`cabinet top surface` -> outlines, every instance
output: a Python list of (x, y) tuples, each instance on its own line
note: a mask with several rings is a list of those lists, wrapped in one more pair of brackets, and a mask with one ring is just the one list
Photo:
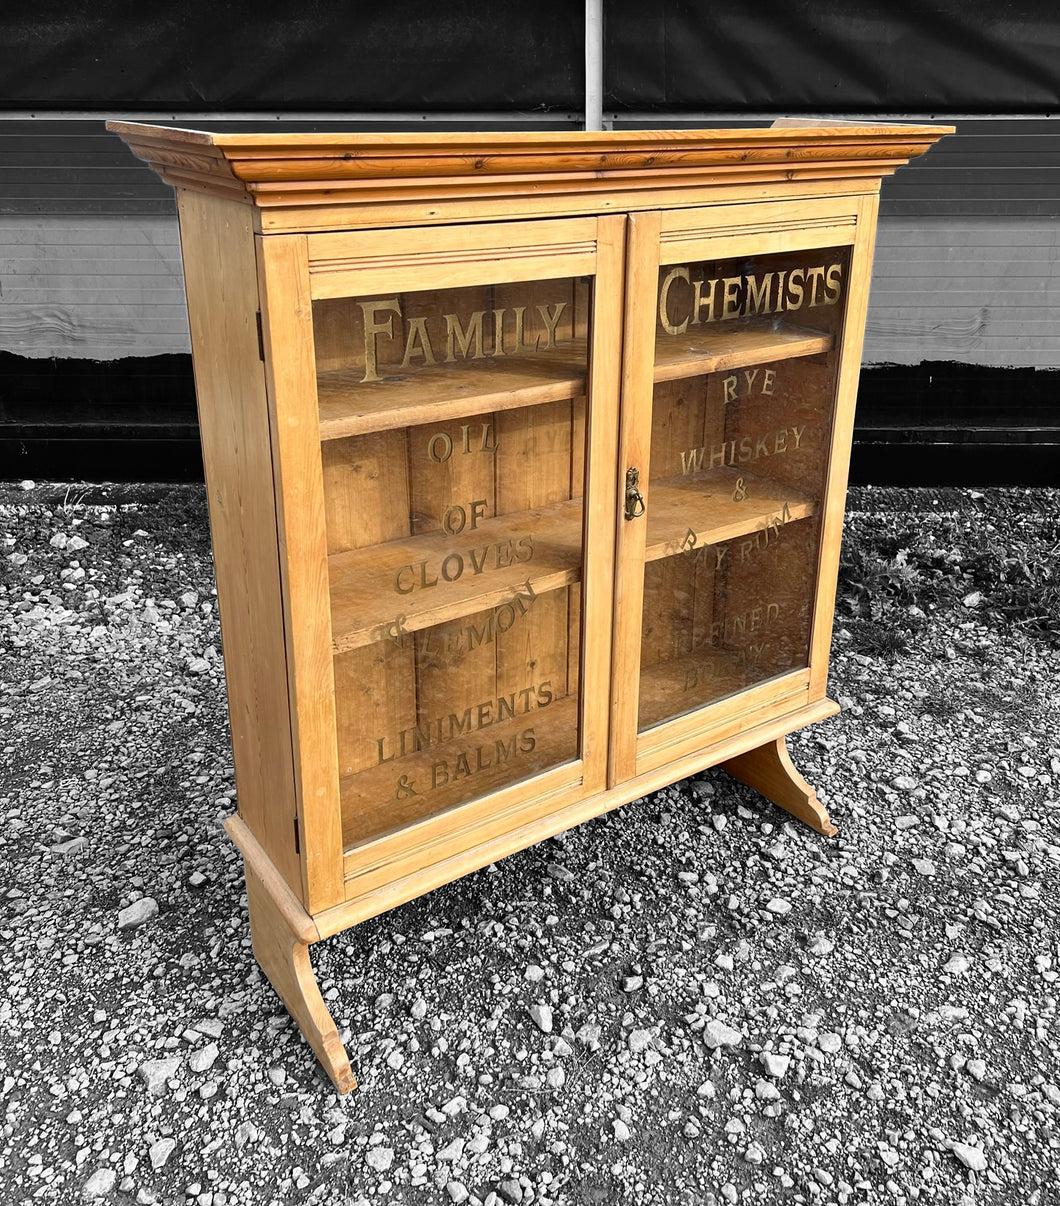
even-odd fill
[(865, 179), (866, 187), (925, 151), (953, 127), (784, 119), (769, 127), (696, 130), (579, 131), (452, 133), (220, 132), (116, 121), (107, 125), (173, 186), (238, 196), (260, 208), (301, 208), (410, 198), (413, 193), (470, 198), (546, 188), (553, 195), (714, 186), (830, 179)]

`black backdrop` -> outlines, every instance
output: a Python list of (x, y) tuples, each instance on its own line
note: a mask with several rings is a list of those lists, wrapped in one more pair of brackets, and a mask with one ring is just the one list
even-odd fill
[[(350, 0), (183, 0), (155, 6), (138, 0), (37, 0), (5, 4), (0, 15), (0, 107), (10, 110), (333, 111), (577, 111), (582, 107), (583, 11), (579, 0), (403, 0), (367, 3)], [(915, 113), (1048, 113), (1060, 108), (1060, 22), (1053, 0), (647, 0), (605, 0), (605, 110), (632, 111)]]

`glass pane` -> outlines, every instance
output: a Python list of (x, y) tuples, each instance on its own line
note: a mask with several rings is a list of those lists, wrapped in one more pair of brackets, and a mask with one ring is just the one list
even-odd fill
[(807, 665), (819, 546), (820, 504), (825, 485), (848, 266), (847, 248), (663, 267), (660, 273), (647, 520), (639, 725), (643, 729), (715, 701), (754, 684)]
[(588, 283), (571, 279), (314, 304), (330, 575), (339, 761), (345, 841), (357, 842), (496, 790), (580, 756), (578, 719)]

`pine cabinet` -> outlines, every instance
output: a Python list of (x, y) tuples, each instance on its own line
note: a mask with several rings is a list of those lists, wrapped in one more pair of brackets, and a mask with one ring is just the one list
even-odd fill
[(113, 123), (111, 127), (176, 187), (221, 617), (238, 795), (228, 830), (244, 856), (254, 953), (340, 1091), (354, 1087), (350, 1065), (313, 977), (308, 945), (516, 850), (717, 763), (822, 833), (835, 832), (824, 808), (787, 758), (785, 736), (836, 711), (825, 690), (843, 503), (880, 178), (930, 146), (943, 128), (787, 125), (757, 130), (520, 135), (246, 135)]

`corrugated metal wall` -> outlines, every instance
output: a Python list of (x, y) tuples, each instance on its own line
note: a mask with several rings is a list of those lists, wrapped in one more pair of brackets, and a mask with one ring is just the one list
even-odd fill
[[(1060, 368), (1060, 125), (1050, 119), (966, 119), (928, 155), (885, 182), (864, 356), (865, 364), (915, 365), (927, 360), (1002, 367)], [(112, 359), (189, 350), (175, 212), (171, 191), (95, 120), (0, 120), (0, 349), (27, 357)]]
[(878, 244), (866, 336), (865, 363), (911, 364), (928, 360), (992, 366), (1054, 368), (1060, 364), (1060, 124), (1052, 119), (1006, 119), (961, 120), (956, 135), (941, 141), (927, 156), (884, 183)]

